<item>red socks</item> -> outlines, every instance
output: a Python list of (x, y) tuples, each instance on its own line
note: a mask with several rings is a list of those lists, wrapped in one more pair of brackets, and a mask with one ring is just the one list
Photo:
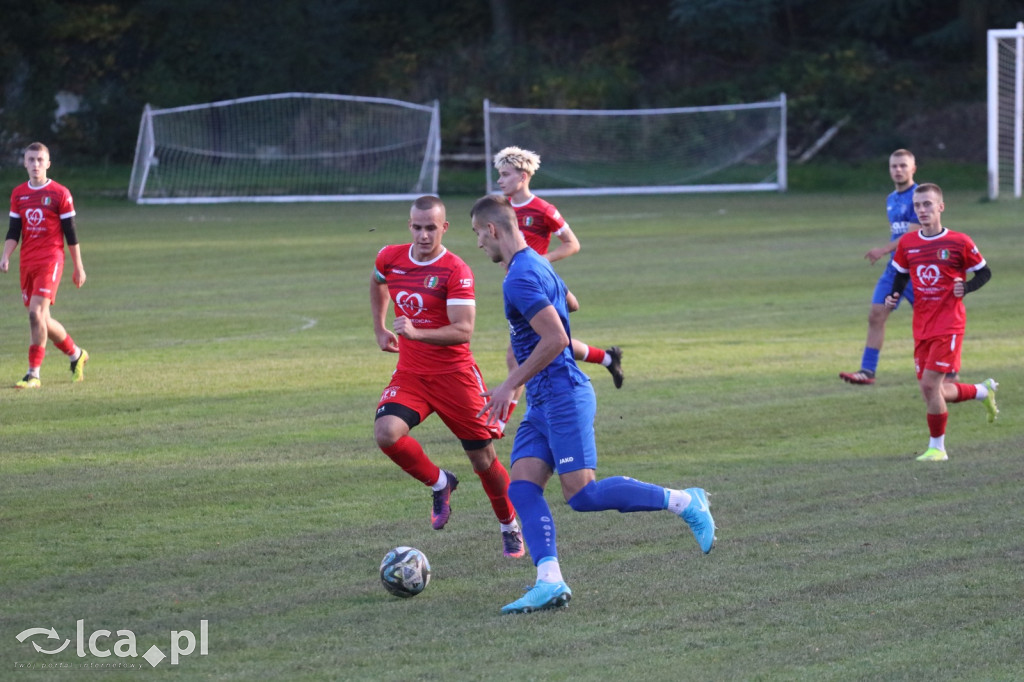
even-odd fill
[(484, 490), (491, 502), (492, 508), (500, 523), (509, 524), (515, 517), (515, 511), (508, 495), (508, 488), (510, 480), (509, 474), (502, 464), (496, 457), (489, 469), (483, 472), (476, 472), (481, 481)]
[(927, 419), (931, 438), (938, 438), (944, 435), (948, 418), (948, 412), (940, 414), (927, 414)]
[(588, 363), (603, 364), (606, 354), (603, 349), (587, 346), (587, 352), (584, 361)]
[(412, 477), (429, 486), (437, 482), (440, 475), (440, 469), (427, 456), (418, 442), (406, 434), (392, 446), (388, 448), (381, 448), (383, 452)]

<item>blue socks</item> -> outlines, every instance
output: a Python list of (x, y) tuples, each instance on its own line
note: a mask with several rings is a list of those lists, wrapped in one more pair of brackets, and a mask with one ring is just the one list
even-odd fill
[(515, 480), (508, 485), (508, 495), (517, 513), (525, 542), (535, 565), (539, 564), (545, 558), (557, 558), (557, 550), (555, 524), (541, 487), (529, 481)]
[(623, 513), (645, 511), (656, 511), (666, 509), (666, 488), (627, 477), (615, 476), (591, 482), (569, 500), (570, 507), (576, 511), (585, 512), (616, 510)]
[(865, 347), (861, 364), (861, 369), (870, 371), (874, 374), (876, 372), (879, 360), (880, 350), (872, 348)]

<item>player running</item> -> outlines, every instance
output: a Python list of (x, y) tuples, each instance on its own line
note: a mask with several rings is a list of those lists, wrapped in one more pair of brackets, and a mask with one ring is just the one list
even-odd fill
[[(959, 372), (962, 341), (966, 325), (966, 315), (963, 297), (981, 288), (991, 277), (991, 270), (970, 237), (943, 227), (940, 214), (945, 210), (942, 191), (936, 184), (926, 183), (918, 186), (914, 193), (913, 205), (922, 227), (900, 239), (892, 261), (897, 273), (884, 305), (894, 309), (908, 282), (913, 286), (915, 301), (913, 314), (914, 362), (921, 392), (927, 407), (927, 418), (930, 434), (929, 446), (917, 461), (943, 461), (948, 459), (944, 441), (948, 416), (947, 403), (975, 399), (984, 402), (990, 424), (998, 414), (996, 402), (997, 382), (990, 378), (979, 384), (964, 384), (945, 380), (947, 375)], [(963, 281), (968, 273), (974, 273), (970, 281)]]
[[(534, 152), (510, 145), (496, 154), (493, 161), (498, 174), (497, 183), (515, 211), (519, 227), (529, 246), (551, 263), (571, 256), (580, 250), (580, 243), (572, 230), (555, 206), (533, 194), (530, 188), (530, 182), (540, 165), (540, 156)], [(571, 343), (575, 360), (603, 365), (611, 374), (616, 389), (622, 386), (624, 375), (621, 364), (623, 353), (617, 345), (604, 350), (590, 345), (574, 338)], [(578, 304), (572, 293), (568, 292), (570, 313), (578, 309)], [(552, 234), (561, 242), (555, 249), (549, 250)]]
[(525, 385), (529, 404), (516, 433), (512, 449), (509, 493), (521, 520), (524, 535), (537, 572), (536, 584), (521, 598), (504, 606), (501, 613), (525, 613), (567, 605), (572, 594), (561, 573), (556, 544), (555, 524), (543, 491), (552, 474), (557, 472), (565, 500), (574, 511), (589, 512), (615, 509), (621, 512), (657, 511), (667, 509), (684, 519), (705, 554), (711, 551), (715, 540), (715, 527), (704, 489), (673, 490), (620, 475), (596, 480), (597, 453), (594, 428), (596, 398), (589, 379), (578, 367), (569, 346), (571, 337), (565, 285), (548, 262), (528, 246), (509, 202), (493, 195), (478, 199), (470, 215), (479, 246), (494, 261), (507, 266), (503, 287), (504, 306), (517, 365), (502, 383), (484, 394), (488, 400), (480, 413), (493, 425), (506, 413), (519, 388)]
[[(445, 205), (435, 196), (422, 196), (411, 205), (409, 223), (413, 243), (387, 246), (378, 252), (370, 285), (370, 299), (374, 330), (380, 350), (399, 354), (397, 367), (381, 396), (376, 412), (374, 435), (379, 448), (411, 476), (433, 490), (432, 527), (440, 531), (450, 517), (450, 497), (459, 482), (454, 473), (439, 468), (408, 433), (435, 411), (460, 441), (477, 474), (500, 524), (504, 555), (514, 557), (524, 556), (522, 535), (508, 494), (509, 474), (495, 454), (492, 438), (501, 438), (504, 424), (488, 426), (478, 413), (483, 406), (486, 386), (469, 348), (475, 321), (474, 275), (469, 267), (441, 243), (448, 226)], [(389, 330), (385, 322), (391, 301), (397, 314)]]

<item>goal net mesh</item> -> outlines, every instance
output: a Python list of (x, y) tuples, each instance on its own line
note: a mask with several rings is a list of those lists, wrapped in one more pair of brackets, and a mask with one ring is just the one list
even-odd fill
[(491, 164), (494, 154), (508, 145), (537, 151), (543, 161), (530, 188), (549, 194), (606, 194), (786, 190), (786, 166), (785, 95), (776, 100), (749, 104), (661, 109), (625, 110), (576, 110), (508, 108), (484, 102), (485, 142), (488, 167), (487, 191), (498, 192)]
[(287, 93), (164, 109), (146, 108), (142, 117), (128, 196), (139, 203), (194, 203), (228, 201), (336, 201), (370, 199), (405, 199), (437, 191), (440, 148), (439, 104), (421, 105), (386, 99), (324, 94)]

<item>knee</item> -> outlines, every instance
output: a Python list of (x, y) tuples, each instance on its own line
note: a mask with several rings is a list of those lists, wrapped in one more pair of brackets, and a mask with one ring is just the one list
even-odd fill
[(392, 448), (401, 438), (407, 435), (408, 429), (401, 428), (401, 425), (393, 423), (391, 419), (385, 418), (376, 420), (374, 424), (374, 435), (376, 443), (382, 449)]
[(590, 482), (566, 500), (569, 505), (574, 511), (581, 512), (598, 511), (604, 509), (601, 505), (597, 503), (596, 495), (597, 491), (597, 486), (595, 482)]

